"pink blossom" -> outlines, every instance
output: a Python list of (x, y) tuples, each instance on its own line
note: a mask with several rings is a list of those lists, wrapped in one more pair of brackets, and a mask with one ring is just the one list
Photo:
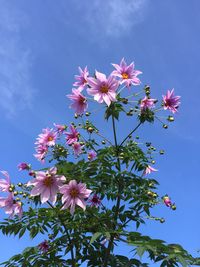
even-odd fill
[(144, 175), (146, 175), (156, 171), (158, 171), (158, 170), (154, 168), (149, 165), (148, 165), (145, 170), (143, 174)]
[(31, 167), (30, 164), (28, 164), (24, 162), (21, 163), (17, 165), (19, 166), (17, 166), (19, 171), (24, 170), (30, 170)]
[(0, 197), (0, 208), (4, 208), (6, 214), (11, 215), (9, 216), (10, 218), (14, 216), (15, 215), (19, 215), (17, 216), (21, 217), (23, 212), (22, 213), (22, 209), (21, 205), (22, 206), (21, 202), (16, 202), (13, 197), (13, 195), (11, 192), (6, 198), (2, 197)]
[(141, 101), (140, 106), (141, 109), (144, 110), (148, 108), (151, 108), (155, 106), (154, 104), (156, 100), (157, 99), (152, 99), (147, 97), (146, 95)]
[(66, 125), (62, 125), (54, 123), (54, 125), (56, 128), (56, 132), (60, 134), (61, 134), (65, 131), (63, 130), (66, 130), (67, 126)]
[(165, 110), (169, 109), (172, 113), (176, 113), (178, 108), (180, 104), (180, 101), (179, 101), (181, 97), (179, 96), (175, 96), (174, 93), (174, 89), (170, 90), (172, 91), (168, 90), (166, 95), (164, 97), (163, 95), (164, 108)]
[(92, 160), (96, 158), (97, 154), (94, 150), (92, 150), (88, 152), (88, 160), (92, 161)]
[(172, 205), (172, 203), (169, 197), (167, 195), (163, 197), (163, 200), (165, 204), (167, 207), (171, 207)]
[(62, 199), (63, 206), (62, 209), (66, 209), (70, 207), (70, 212), (73, 216), (75, 210), (75, 206), (77, 205), (81, 207), (84, 211), (86, 208), (86, 204), (84, 200), (84, 199), (89, 197), (92, 191), (93, 190), (87, 189), (86, 188), (86, 184), (80, 182), (78, 184), (76, 180), (71, 180), (67, 185), (63, 185), (60, 189), (60, 193), (63, 194)]
[(72, 124), (70, 127), (70, 132), (66, 132), (65, 134), (67, 135), (66, 140), (67, 140), (67, 144), (71, 144), (78, 141), (79, 137), (79, 133)]
[(97, 194), (95, 194), (88, 200), (91, 204), (91, 206), (96, 206), (96, 207), (100, 205), (101, 203), (101, 199), (99, 198)]
[(67, 95), (68, 98), (73, 101), (73, 102), (70, 107), (74, 109), (76, 113), (80, 115), (84, 113), (87, 110), (88, 106), (86, 97), (81, 94), (82, 89), (80, 88), (76, 89), (72, 89), (72, 94)]
[(57, 138), (57, 134), (53, 129), (45, 128), (44, 130), (43, 128), (41, 135), (40, 133), (35, 144), (50, 146), (54, 146), (55, 144), (55, 142)]
[(75, 79), (78, 80), (72, 85), (75, 86), (83, 88), (87, 83), (87, 79), (89, 75), (89, 73), (87, 67), (87, 65), (84, 69), (83, 71), (79, 66), (79, 71), (80, 75), (75, 75)]
[(46, 253), (49, 249), (49, 245), (47, 240), (45, 240), (39, 244), (38, 247), (43, 253)]
[(0, 191), (5, 192), (9, 192), (9, 189), (11, 185), (10, 180), (10, 178), (8, 172), (4, 171), (1, 171), (1, 172), (5, 177), (5, 179), (0, 179)]
[(48, 151), (48, 146), (44, 144), (38, 144), (37, 148), (36, 146), (36, 151), (37, 153), (33, 155), (39, 160), (39, 161), (44, 162), (45, 157)]
[(34, 186), (32, 190), (31, 191), (31, 196), (35, 196), (40, 195), (41, 203), (44, 203), (48, 201), (48, 200), (52, 201), (52, 202), (54, 205), (57, 199), (57, 194), (59, 190), (59, 187), (62, 186), (64, 181), (66, 180), (64, 176), (58, 175), (56, 175), (57, 171), (57, 169), (56, 167), (52, 167), (47, 171), (46, 172), (40, 171), (36, 172), (36, 177), (32, 180), (27, 183), (28, 186)]
[(112, 103), (110, 102), (116, 101), (116, 91), (119, 85), (118, 81), (112, 76), (111, 75), (107, 78), (106, 79), (106, 75), (97, 71), (95, 73), (96, 78), (91, 78), (93, 77), (88, 78), (88, 83), (90, 87), (90, 88), (87, 89), (88, 94), (94, 96), (94, 101), (95, 99), (98, 103), (102, 103), (105, 102), (107, 105), (108, 106)]
[(74, 142), (72, 145), (73, 149), (75, 155), (77, 156), (82, 153), (82, 150), (83, 146), (80, 146), (82, 145), (78, 142)]
[(128, 66), (123, 57), (119, 65), (117, 64), (112, 64), (116, 70), (115, 70), (110, 74), (119, 78), (122, 79), (121, 84), (124, 83), (128, 87), (133, 84), (134, 85), (140, 85), (141, 82), (137, 76), (142, 73), (141, 71), (137, 70), (134, 69), (134, 64), (133, 62), (129, 65)]

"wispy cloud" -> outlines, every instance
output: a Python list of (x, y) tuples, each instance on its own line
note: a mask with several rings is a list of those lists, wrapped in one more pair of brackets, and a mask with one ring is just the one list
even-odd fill
[(82, 10), (85, 17), (85, 20), (92, 31), (93, 35), (94, 33), (98, 36), (117, 37), (122, 36), (130, 32), (133, 26), (142, 20), (144, 16), (148, 2), (148, 0), (108, 0), (104, 1), (100, 0), (95, 0), (91, 1), (80, 1), (77, 3), (80, 9)]
[(31, 87), (30, 80), (31, 59), (30, 52), (23, 44), (21, 31), (26, 23), (26, 17), (22, 13), (15, 9), (13, 5), (9, 6), (6, 1), (1, 1), (0, 18), (0, 83), (0, 107), (6, 112), (7, 116), (13, 116), (20, 110), (30, 107), (32, 98), (34, 91)]

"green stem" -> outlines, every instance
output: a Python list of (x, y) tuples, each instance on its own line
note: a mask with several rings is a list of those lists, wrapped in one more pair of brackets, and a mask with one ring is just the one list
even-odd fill
[[(123, 185), (122, 187), (121, 182), (119, 179), (118, 184), (118, 194), (116, 206), (116, 210), (114, 215), (114, 219), (115, 225), (114, 224), (114, 229), (115, 231), (116, 227), (118, 216), (119, 211), (120, 207), (121, 197), (121, 193), (123, 189)], [(119, 156), (119, 149), (117, 141), (116, 129), (115, 124), (115, 120), (113, 116), (112, 117), (112, 121), (114, 137), (115, 147), (116, 148), (117, 164), (118, 165), (117, 168), (120, 172), (121, 170), (121, 168)], [(108, 245), (106, 253), (103, 264), (103, 267), (106, 267), (108, 263), (109, 256), (112, 249), (113, 244), (115, 236), (115, 234), (111, 234), (111, 236)]]
[(119, 146), (120, 148), (124, 143), (129, 137), (131, 135), (139, 128), (142, 123), (141, 121), (135, 128), (131, 131), (121, 143)]
[[(67, 228), (62, 218), (59, 213), (56, 212), (56, 214), (61, 223), (64, 228), (69, 242), (71, 255), (72, 263), (72, 267), (76, 267), (76, 263), (73, 249), (73, 243), (71, 239)], [(55, 210), (55, 207), (48, 201), (47, 200), (48, 205), (54, 210)]]

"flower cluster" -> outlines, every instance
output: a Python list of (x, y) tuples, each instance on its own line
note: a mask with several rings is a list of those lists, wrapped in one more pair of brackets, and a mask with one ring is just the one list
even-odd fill
[(0, 197), (0, 208), (4, 208), (5, 213), (9, 215), (10, 219), (11, 218), (15, 215), (18, 215), (20, 218), (22, 215), (22, 203), (14, 198), (14, 195), (12, 191), (12, 186), (8, 172), (4, 171), (1, 171), (1, 172), (5, 177), (5, 179), (0, 179), (0, 191), (9, 194), (5, 197)]
[(56, 202), (58, 193), (62, 193), (62, 202), (63, 206), (62, 209), (67, 209), (69, 206), (71, 214), (73, 214), (75, 209), (75, 205), (79, 206), (85, 210), (86, 206), (84, 199), (89, 197), (92, 190), (86, 189), (86, 185), (83, 183), (79, 183), (75, 180), (71, 180), (68, 184), (64, 184), (66, 180), (65, 176), (61, 175), (57, 175), (57, 167), (53, 167), (45, 172), (41, 171), (36, 172), (35, 178), (28, 182), (26, 186), (33, 186), (31, 192), (31, 196), (40, 196), (41, 203), (45, 203), (51, 201), (54, 205)]
[[(72, 89), (72, 94), (68, 94), (67, 96), (72, 102), (71, 106), (74, 110), (77, 115), (82, 115), (88, 108), (88, 100), (90, 99), (83, 95), (84, 88), (86, 90), (87, 94), (93, 97), (96, 102), (101, 103), (105, 103), (108, 107), (114, 102), (118, 101), (119, 96), (124, 88), (125, 87), (129, 89), (132, 85), (137, 86), (141, 84), (141, 80), (137, 76), (143, 73), (135, 68), (134, 62), (128, 65), (123, 57), (120, 64), (111, 64), (115, 68), (107, 78), (105, 74), (98, 71), (95, 71), (94, 77), (89, 76), (89, 72), (86, 66), (83, 71), (79, 66), (79, 75), (75, 75), (76, 82), (72, 83), (75, 88)], [(174, 89), (168, 90), (166, 95), (163, 95), (163, 100), (162, 107), (166, 110), (176, 113), (178, 108), (180, 104), (180, 96), (174, 96)], [(140, 111), (142, 114), (151, 109), (155, 107), (155, 103), (157, 102), (157, 99), (150, 98), (149, 92), (147, 90), (146, 96), (138, 101), (140, 107)]]

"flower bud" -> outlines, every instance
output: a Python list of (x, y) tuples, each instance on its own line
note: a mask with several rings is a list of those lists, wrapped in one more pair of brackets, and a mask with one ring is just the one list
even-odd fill
[(172, 210), (176, 210), (176, 205), (174, 203), (171, 207)]
[(101, 141), (102, 144), (106, 144), (106, 141), (104, 140)]
[(85, 114), (86, 116), (90, 116), (91, 113), (90, 112), (86, 112)]
[(89, 128), (88, 126), (87, 131), (91, 133), (94, 131), (94, 128), (90, 127)]
[(164, 217), (163, 219), (162, 217), (160, 220), (160, 223), (164, 223), (165, 221)]
[(164, 150), (160, 150), (159, 152), (161, 156), (162, 155), (164, 154)]
[(174, 117), (172, 116), (168, 116), (167, 120), (170, 122), (173, 122), (174, 121)]
[(168, 125), (167, 124), (163, 124), (163, 128), (166, 129), (168, 129)]

